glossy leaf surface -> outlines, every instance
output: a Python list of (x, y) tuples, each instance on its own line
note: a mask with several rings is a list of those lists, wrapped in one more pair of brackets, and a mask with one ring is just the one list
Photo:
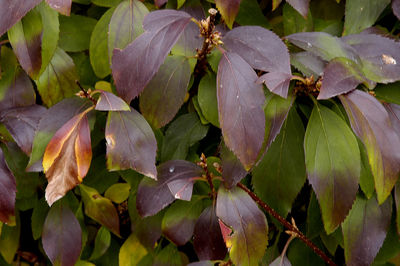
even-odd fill
[(0, 207), (0, 221), (4, 223), (9, 222), (11, 217), (15, 215), (15, 208), (16, 186), (15, 177), (8, 167), (4, 158), (3, 152), (0, 148), (0, 190), (1, 194)]
[(263, 110), (263, 106), (265, 98), (261, 85), (256, 85), (257, 76), (254, 71), (237, 53), (225, 52), (219, 64), (217, 78), (217, 92), (219, 119), (225, 143), (234, 153), (239, 159), (244, 166), (248, 171), (254, 164), (261, 149), (265, 132), (265, 118)]
[(221, 14), (225, 22), (229, 28), (232, 28), (234, 22), (239, 10), (241, 0), (216, 0), (215, 2), (217, 7)]
[(64, 15), (69, 16), (71, 11), (71, 8), (72, 0), (46, 0), (50, 7), (56, 10), (60, 13)]
[(130, 107), (127, 103), (117, 96), (110, 92), (104, 91), (100, 91), (101, 94), (98, 100), (95, 108), (96, 110), (105, 111), (130, 111)]

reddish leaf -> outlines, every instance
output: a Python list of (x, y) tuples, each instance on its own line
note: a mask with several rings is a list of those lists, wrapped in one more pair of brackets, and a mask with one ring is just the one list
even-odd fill
[(248, 171), (254, 164), (261, 149), (264, 138), (265, 128), (265, 117), (263, 109), (265, 98), (261, 85), (256, 85), (257, 76), (253, 69), (240, 56), (235, 53), (225, 52), (219, 64), (217, 78), (217, 92), (219, 119), (225, 143), (236, 155), (244, 166)]
[(4, 34), (7, 30), (21, 19), (26, 13), (42, 1), (40, 0), (0, 0), (0, 6), (4, 8), (0, 8), (0, 36)]
[(68, 16), (70, 15), (72, 0), (46, 0), (50, 7), (62, 14), (66, 16)]
[(123, 100), (117, 96), (110, 92), (104, 91), (100, 91), (101, 94), (98, 100), (95, 108), (96, 110), (105, 111), (130, 111), (130, 108), (128, 104)]
[(200, 216), (197, 221), (194, 230), (193, 244), (197, 255), (200, 260), (215, 260), (224, 259), (227, 251), (221, 232), (219, 225), (217, 216), (216, 216), (214, 207), (209, 206), (205, 209)]
[[(168, 205), (173, 202), (175, 198), (182, 198), (190, 201), (194, 181), (193, 178), (197, 177), (201, 177), (203, 173), (201, 168), (194, 164), (183, 160), (173, 160), (161, 164), (158, 168), (158, 180), (155, 181), (148, 178), (144, 178), (139, 185), (137, 193), (137, 200), (136, 204), (139, 215), (143, 217), (151, 216), (157, 213)], [(176, 189), (176, 184), (183, 184)]]
[(243, 178), (247, 175), (247, 171), (243, 168), (243, 166), (233, 153), (223, 144), (222, 145), (221, 150), (220, 152), (222, 168), (222, 177), (223, 177), (226, 188), (230, 189), (234, 187)]
[(287, 0), (288, 3), (304, 17), (306, 18), (308, 14), (309, 4), (310, 0)]
[(76, 115), (57, 131), (47, 146), (43, 158), (43, 168), (49, 183), (46, 189), (46, 200), (50, 206), (56, 201), (77, 185), (80, 184), (87, 173), (91, 162), (92, 153), (91, 149), (90, 130), (86, 113), (91, 109), (88, 109), (80, 114)]
[[(172, 10), (161, 10), (152, 12), (146, 16), (142, 26), (146, 31), (123, 50), (115, 49), (112, 60), (112, 71), (119, 95), (129, 103), (134, 98), (139, 95), (158, 70), (171, 49), (188, 23), (190, 22), (191, 16), (185, 12)], [(137, 68), (137, 71), (130, 71)]]
[(43, 248), (52, 263), (56, 265), (74, 265), (79, 258), (82, 245), (82, 231), (78, 221), (73, 212), (65, 205), (58, 203), (53, 206), (48, 213), (43, 227), (42, 238)]
[(381, 103), (372, 96), (367, 93), (358, 90), (354, 90), (348, 94), (339, 96), (350, 120), (351, 125), (355, 134), (359, 137), (364, 144), (367, 152), (369, 161), (374, 178), (377, 195), (379, 203), (383, 203), (390, 194), (397, 180), (400, 169), (400, 139), (394, 130), (391, 124), (389, 115)]
[(237, 14), (238, 14), (241, 0), (215, 0), (216, 5), (222, 16), (225, 22), (228, 26), (230, 28), (232, 28), (234, 22)]
[(10, 222), (10, 218), (15, 215), (15, 206), (16, 188), (16, 184), (15, 179), (12, 173), (8, 167), (4, 158), (3, 152), (0, 148), (0, 207), (0, 221), (4, 223)]
[(342, 225), (346, 263), (346, 265), (370, 265), (373, 261), (384, 241), (390, 225), (392, 206), (391, 208), (392, 202), (391, 197), (379, 206), (375, 196), (368, 200), (358, 196), (348, 216)]
[(224, 44), (227, 48), (238, 54), (253, 68), (269, 72), (261, 78), (261, 81), (266, 83), (267, 87), (273, 92), (286, 98), (291, 76), (290, 57), (286, 46), (276, 34), (261, 27), (255, 26), (241, 26), (230, 31), (223, 37)]
[(167, 3), (168, 0), (154, 0), (155, 5), (159, 8), (161, 7), (166, 3)]
[(135, 110), (131, 108), (131, 112), (122, 111), (109, 112), (106, 127), (107, 155), (107, 166), (110, 171), (118, 170), (133, 169), (141, 173), (154, 179), (157, 179), (157, 172), (155, 164), (157, 145), (153, 131), (144, 118)]
[(30, 155), (32, 148), (33, 141), (35, 134), (36, 130), (40, 120), (46, 112), (46, 108), (42, 106), (38, 105), (32, 105), (25, 107), (18, 107), (6, 110), (0, 113), (0, 121), (4, 124), (11, 135), (21, 149), (28, 155)]
[(393, 12), (400, 21), (400, 0), (393, 0), (392, 2), (392, 6)]

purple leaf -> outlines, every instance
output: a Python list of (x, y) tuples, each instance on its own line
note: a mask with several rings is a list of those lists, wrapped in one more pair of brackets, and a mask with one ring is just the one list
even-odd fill
[(398, 19), (400, 20), (400, 0), (393, 0), (392, 2), (392, 6), (393, 12)]
[(217, 92), (219, 119), (225, 143), (234, 153), (239, 159), (244, 166), (248, 171), (254, 164), (261, 149), (264, 138), (265, 128), (265, 117), (263, 109), (265, 98), (261, 85), (256, 84), (257, 76), (253, 69), (236, 53), (226, 52), (223, 55), (219, 64), (217, 78)]
[(110, 171), (118, 170), (133, 169), (141, 173), (154, 179), (157, 179), (157, 172), (155, 164), (157, 144), (153, 131), (146, 121), (136, 110), (131, 108), (131, 112), (123, 111), (117, 111), (109, 112), (107, 122), (105, 136), (106, 134), (107, 148), (107, 166)]
[(82, 231), (78, 221), (73, 212), (66, 206), (59, 204), (54, 204), (47, 215), (43, 228), (42, 237), (43, 248), (52, 263), (62, 265), (75, 265), (80, 255), (82, 243)]
[(237, 183), (247, 175), (247, 171), (243, 168), (243, 166), (237, 158), (225, 145), (226, 144), (221, 144), (221, 151), (220, 151), (222, 171), (222, 176), (224, 180), (225, 186), (226, 188), (230, 189), (236, 186)]
[(266, 218), (264, 214), (246, 192), (236, 187), (230, 191), (221, 186), (219, 187), (216, 208), (216, 215), (222, 220), (224, 224), (230, 227), (233, 231), (229, 238), (231, 238), (226, 243), (230, 248), (230, 257), (233, 263), (237, 265), (257, 265), (263, 256), (268, 242), (268, 226)]
[[(185, 12), (172, 10), (160, 10), (149, 13), (145, 18), (143, 23), (143, 27), (146, 31), (123, 50), (115, 49), (112, 60), (112, 71), (119, 95), (128, 102), (140, 94), (144, 88), (156, 73), (166, 57), (188, 23), (190, 22), (191, 16)], [(131, 70), (136, 68), (136, 72)]]
[(4, 157), (3, 151), (0, 148), (0, 207), (0, 221), (4, 223), (10, 222), (10, 218), (15, 215), (15, 207), (16, 189), (16, 185), (15, 178), (12, 173), (8, 167)]
[(156, 128), (162, 127), (169, 123), (175, 116), (184, 102), (186, 93), (187, 93), (191, 74), (190, 66), (187, 59), (183, 56), (168, 56), (158, 72), (146, 87), (140, 97), (140, 109), (145, 119)]
[(383, 106), (379, 101), (369, 94), (358, 90), (355, 90), (347, 94), (339, 96), (349, 118), (353, 131), (361, 140), (365, 146), (374, 179), (377, 196), (379, 203), (383, 203), (390, 194), (397, 180), (400, 169), (400, 138), (396, 133), (391, 123), (389, 115)]
[(0, 122), (2, 122), (13, 137), (13, 138), (21, 149), (28, 155), (30, 155), (32, 148), (33, 141), (35, 134), (36, 130), (40, 120), (46, 112), (46, 108), (42, 106), (38, 105), (33, 105), (25, 107), (18, 107), (6, 110), (0, 113)]
[(297, 53), (292, 53), (290, 59), (291, 57), (291, 64), (305, 75), (308, 76), (314, 75), (314, 77), (318, 77), (323, 75), (324, 68), (326, 64), (326, 62), (321, 59), (310, 52), (301, 52)]
[(297, 11), (304, 17), (306, 18), (308, 14), (309, 4), (310, 0), (287, 0), (288, 3)]
[(212, 266), (215, 264), (212, 261), (208, 260), (202, 260), (204, 261), (193, 262), (187, 265), (190, 266)]
[(159, 8), (161, 7), (166, 3), (167, 3), (168, 0), (154, 0), (155, 5)]
[(215, 208), (210, 206), (205, 209), (200, 216), (197, 221), (194, 230), (193, 244), (197, 255), (200, 260), (216, 260), (225, 258), (227, 251), (221, 232), (218, 221), (218, 219), (215, 213)]
[(0, 36), (2, 35), (10, 28), (22, 18), (26, 13), (42, 1), (40, 0), (0, 0), (0, 6), (2, 7), (0, 10)]
[(379, 206), (375, 196), (368, 200), (358, 196), (348, 216), (342, 225), (342, 230), (343, 234), (346, 265), (370, 265), (373, 261), (383, 243), (390, 225), (392, 206), (391, 208), (392, 202), (391, 197)]
[(358, 65), (354, 61), (344, 58), (336, 58), (331, 61), (327, 65), (324, 70), (323, 78), (320, 93), (318, 96), (318, 99), (328, 99), (338, 95), (343, 94), (349, 92), (353, 90), (361, 83), (367, 83), (370, 81), (366, 78), (365, 78)]
[(216, 0), (215, 2), (217, 7), (221, 14), (226, 24), (229, 28), (232, 28), (234, 22), (237, 14), (238, 14), (241, 0)]
[(230, 31), (224, 36), (223, 41), (225, 46), (232, 51), (238, 54), (252, 67), (259, 70), (270, 72), (263, 76), (262, 81), (266, 83), (267, 87), (272, 91), (286, 98), (291, 74), (290, 57), (286, 46), (276, 34), (261, 27), (255, 26), (241, 26)]
[(398, 135), (400, 135), (400, 106), (396, 104), (390, 103), (385, 103), (383, 104), (389, 115), (393, 128)]
[(395, 197), (396, 214), (396, 220), (397, 234), (400, 235), (400, 185), (398, 184), (396, 184), (395, 188), (394, 199)]
[(66, 16), (68, 16), (70, 15), (72, 0), (46, 0), (50, 7), (62, 14)]
[[(155, 181), (148, 178), (144, 178), (139, 185), (138, 189), (136, 206), (140, 216), (144, 217), (153, 215), (157, 213), (175, 200), (175, 198), (184, 197), (190, 201), (194, 179), (196, 177), (201, 177), (203, 173), (202, 169), (193, 163), (182, 160), (171, 160), (173, 161), (168, 161), (162, 164), (158, 167), (158, 180)], [(178, 193), (183, 192), (182, 194), (177, 194), (180, 196), (174, 198), (177, 184), (181, 184), (177, 190)], [(169, 182), (180, 180), (183, 182), (173, 183), (170, 187)], [(175, 193), (172, 195), (171, 186)], [(191, 191), (187, 194), (187, 189)]]
[(112, 93), (105, 91), (100, 91), (101, 94), (98, 100), (95, 108), (96, 110), (105, 111), (130, 111), (130, 108), (128, 104), (123, 100), (117, 96)]

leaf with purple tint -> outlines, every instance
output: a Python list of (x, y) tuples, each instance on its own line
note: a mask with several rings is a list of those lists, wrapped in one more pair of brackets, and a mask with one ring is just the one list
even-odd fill
[(158, 72), (146, 87), (140, 97), (140, 110), (147, 121), (156, 128), (162, 127), (169, 123), (175, 116), (184, 102), (188, 87), (191, 75), (191, 70), (188, 60), (183, 56), (168, 56)]
[(59, 203), (53, 206), (48, 213), (45, 222), (43, 226), (42, 239), (43, 248), (52, 263), (62, 265), (74, 265), (80, 256), (82, 244), (82, 231), (78, 221), (74, 214), (67, 205), (63, 205)]
[(304, 17), (306, 18), (308, 14), (309, 4), (310, 0), (287, 0), (288, 3)]
[(324, 67), (325, 69), (326, 62), (321, 59), (310, 52), (300, 52), (298, 53), (292, 53), (290, 57), (291, 64), (297, 69), (302, 72), (305, 76), (309, 76), (313, 75), (314, 77), (318, 77), (323, 75)]
[(327, 64), (324, 70), (322, 84), (319, 95), (318, 94), (318, 99), (328, 99), (338, 95), (346, 93), (351, 91), (355, 89), (360, 83), (364, 83), (368, 84), (370, 81), (363, 74), (358, 64), (353, 61), (346, 58), (335, 58)]
[(361, 59), (361, 67), (364, 74), (370, 80), (381, 83), (389, 83), (400, 80), (400, 44), (394, 40), (373, 34), (359, 34), (357, 35), (351, 35), (343, 38), (344, 41), (355, 49)]
[(104, 91), (100, 91), (101, 94), (98, 100), (95, 108), (96, 110), (105, 111), (130, 111), (130, 108), (128, 104), (123, 100), (114, 94), (110, 92)]
[(221, 232), (218, 221), (218, 217), (216, 215), (214, 206), (208, 206), (202, 213), (198, 219), (195, 226), (194, 231), (193, 243), (195, 251), (197, 255), (200, 260), (213, 260), (224, 259), (227, 251)]
[(341, 223), (349, 212), (356, 197), (360, 173), (361, 162), (357, 139), (344, 120), (331, 110), (324, 106), (316, 103), (313, 110), (308, 123), (304, 141), (306, 167), (309, 180), (317, 196), (321, 209), (325, 230), (328, 234), (332, 233)]
[(190, 266), (214, 266), (214, 263), (212, 261), (208, 260), (201, 260), (203, 261), (193, 262), (187, 265)]
[(397, 185), (396, 183), (394, 195), (396, 211), (396, 220), (397, 234), (400, 235), (400, 187), (399, 182)]
[(395, 16), (400, 20), (400, 0), (393, 0), (392, 3), (392, 9)]
[(110, 171), (132, 169), (152, 178), (157, 180), (157, 173), (155, 164), (157, 144), (153, 131), (145, 119), (134, 109), (132, 107), (130, 112), (124, 111), (117, 111), (109, 112), (107, 122), (105, 135), (107, 144), (107, 166)]
[(25, 107), (18, 107), (6, 110), (0, 113), (0, 121), (4, 124), (11, 135), (21, 149), (28, 155), (30, 155), (32, 148), (33, 141), (36, 131), (38, 125), (40, 120), (46, 112), (46, 108), (42, 106), (38, 105), (32, 105)]
[(357, 90), (355, 90), (347, 94), (339, 96), (349, 118), (353, 131), (361, 140), (365, 146), (374, 179), (376, 192), (379, 203), (383, 203), (390, 194), (397, 180), (400, 169), (400, 140), (391, 123), (389, 115), (381, 103), (372, 96), (367, 93)]
[(223, 55), (219, 64), (217, 78), (217, 92), (219, 119), (225, 143), (234, 153), (239, 159), (247, 171), (254, 165), (263, 143), (265, 131), (265, 117), (263, 109), (265, 98), (262, 87), (262, 85), (256, 84), (257, 76), (253, 69), (238, 54), (226, 51)]
[(234, 22), (237, 14), (238, 14), (241, 0), (216, 0), (215, 2), (217, 7), (220, 12), (222, 17), (229, 28), (232, 28)]
[(0, 8), (0, 36), (2, 35), (16, 23), (23, 17), (24, 17), (26, 13), (42, 1), (40, 0), (0, 0), (0, 6), (4, 8)]
[[(188, 23), (190, 22), (191, 16), (185, 12), (172, 10), (158, 10), (147, 15), (143, 23), (143, 27), (146, 31), (123, 50), (117, 49), (114, 50), (112, 61), (112, 72), (117, 88), (119, 95), (128, 102), (140, 94), (156, 73), (166, 57)], [(138, 70), (132, 72), (132, 68)]]
[(194, 178), (201, 177), (203, 173), (202, 169), (193, 163), (182, 160), (171, 160), (173, 161), (168, 161), (162, 164), (158, 167), (158, 180), (155, 181), (148, 178), (144, 178), (139, 185), (137, 193), (137, 199), (136, 206), (141, 217), (151, 216), (157, 213), (175, 200), (175, 198), (181, 198), (173, 196), (177, 194), (172, 194), (171, 189), (170, 182), (181, 180), (184, 182), (189, 183), (185, 188), (190, 190), (190, 194), (185, 194), (189, 196), (186, 200), (190, 200), (194, 181)]
[(14, 176), (8, 167), (4, 158), (3, 152), (0, 148), (0, 193), (1, 197), (0, 204), (0, 222), (7, 223), (11, 221), (11, 217), (15, 215), (15, 209), (16, 187), (16, 182)]
[(255, 26), (242, 26), (229, 31), (223, 38), (224, 45), (230, 50), (238, 54), (253, 68), (269, 72), (262, 77), (260, 81), (264, 82), (271, 91), (286, 98), (291, 76), (290, 57), (286, 46), (278, 36), (274, 33), (261, 27)]
[(161, 7), (166, 3), (167, 3), (168, 0), (154, 0), (155, 5), (159, 8)]
[(347, 265), (370, 265), (373, 261), (383, 243), (390, 225), (392, 209), (392, 202), (391, 197), (379, 206), (375, 196), (368, 200), (360, 196), (358, 196), (348, 216), (342, 225), (342, 233), (343, 231), (345, 257)]
[(398, 135), (400, 135), (400, 105), (395, 104), (391, 103), (383, 103), (383, 104), (389, 115), (391, 123), (393, 127), (393, 128)]
[(230, 189), (236, 186), (237, 183), (241, 181), (247, 174), (247, 172), (243, 167), (243, 166), (234, 154), (229, 150), (223, 142), (221, 145), (220, 152), (222, 171), (222, 175), (224, 182), (226, 188)]
[(46, 0), (50, 7), (62, 14), (66, 16), (69, 16), (70, 14), (72, 2), (72, 0)]
[(268, 265), (270, 266), (292, 266), (292, 265), (286, 255), (283, 254), (279, 256), (270, 264)]
[(268, 226), (266, 218), (264, 214), (246, 192), (236, 187), (231, 190), (228, 190), (221, 186), (218, 191), (218, 195), (216, 207), (216, 213), (223, 223), (230, 227), (233, 231), (230, 237), (230, 243), (225, 243), (229, 246), (231, 246), (229, 253), (233, 264), (246, 266), (258, 264), (263, 256), (268, 242)]
[(195, 197), (190, 201), (177, 201), (171, 205), (165, 213), (162, 222), (162, 230), (164, 235), (174, 243), (179, 246), (186, 244), (192, 237), (197, 218), (198, 218), (202, 211), (202, 203), (201, 198)]

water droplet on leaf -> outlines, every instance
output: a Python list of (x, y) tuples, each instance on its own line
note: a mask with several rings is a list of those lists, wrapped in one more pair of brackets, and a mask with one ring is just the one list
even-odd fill
[(172, 166), (169, 168), (169, 172), (172, 173), (174, 172), (175, 168), (176, 167)]

